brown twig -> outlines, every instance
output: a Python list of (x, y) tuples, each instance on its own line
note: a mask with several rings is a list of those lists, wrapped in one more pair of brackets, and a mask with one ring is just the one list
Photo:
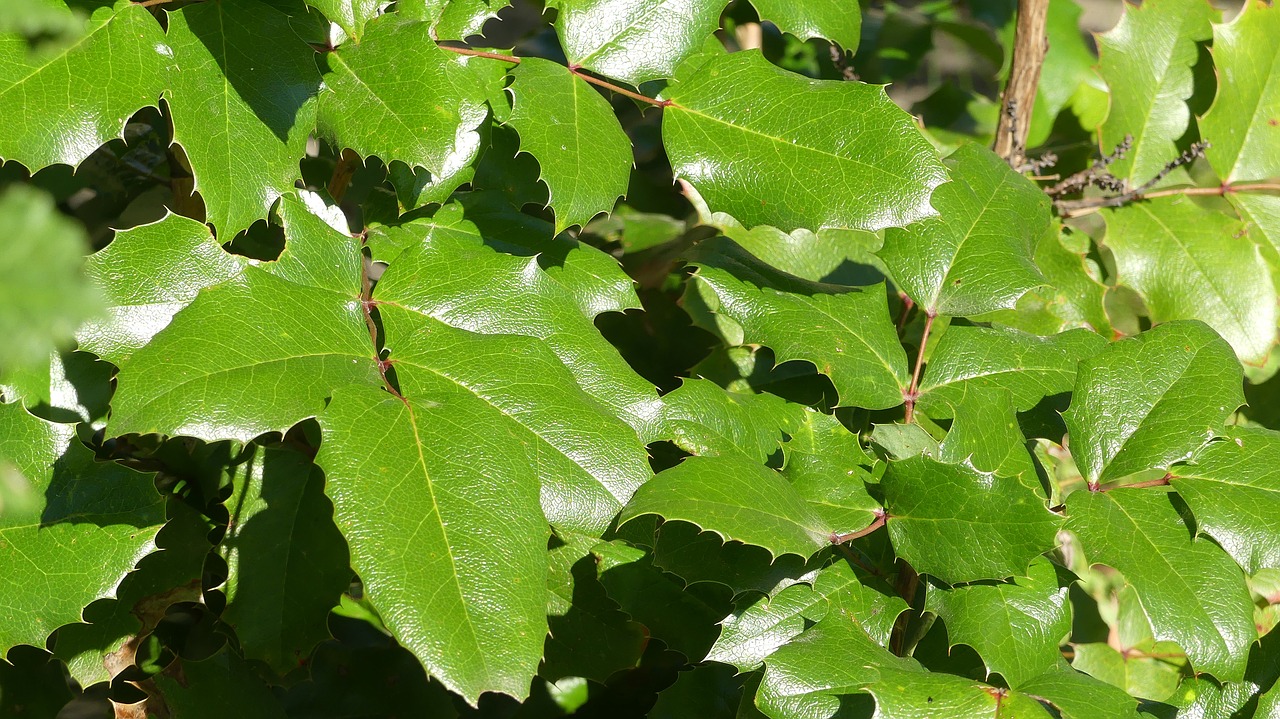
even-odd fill
[(933, 322), (936, 317), (936, 312), (926, 312), (926, 319), (909, 388), (904, 392), (905, 412), (905, 422), (909, 424), (914, 421), (914, 415), (915, 403), (919, 395), (918, 390), (927, 342), (932, 328)]
[(1122, 141), (1116, 145), (1112, 152), (1095, 161), (1089, 168), (1073, 174), (1045, 190), (1051, 197), (1078, 192), (1091, 185), (1106, 186), (1120, 182), (1105, 170), (1110, 164), (1124, 157), (1132, 146), (1133, 140), (1132, 135), (1126, 135)]
[(1025, 147), (1041, 71), (1048, 48), (1046, 29), (1049, 0), (1019, 0), (1010, 75), (1001, 97), (1001, 106), (1006, 112), (997, 129), (993, 150), (1015, 168), (1021, 167), (1025, 161)]
[(141, 7), (150, 7), (169, 3), (175, 0), (142, 0), (144, 1), (134, 3)]

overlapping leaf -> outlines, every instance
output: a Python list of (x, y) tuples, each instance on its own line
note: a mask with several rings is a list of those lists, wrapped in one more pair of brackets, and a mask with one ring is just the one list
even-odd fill
[(1240, 14), (1229, 24), (1213, 25), (1213, 55), (1219, 78), (1218, 93), (1213, 105), (1200, 121), (1201, 135), (1212, 143), (1206, 152), (1207, 160), (1223, 181), (1263, 180), (1280, 176), (1280, 46), (1273, 40), (1280, 32), (1280, 10), (1256, 0), (1246, 3)]
[(556, 29), (568, 62), (635, 85), (652, 80), (673, 77), (676, 69), (685, 58), (693, 54), (719, 28), (719, 16), (725, 5), (724, 0), (557, 0), (554, 4), (558, 10)]
[(805, 413), (802, 407), (768, 394), (750, 394), (727, 391), (706, 380), (688, 378), (681, 386), (664, 397), (662, 424), (676, 444), (690, 453), (707, 456), (740, 455), (762, 464), (778, 450), (779, 446), (804, 419)]
[(861, 12), (859, 6), (837, 0), (813, 0), (803, 3), (794, 3), (783, 0), (751, 0), (762, 19), (772, 22), (785, 32), (791, 33), (801, 39), (824, 38), (836, 43), (848, 54), (856, 51), (860, 40)]
[(836, 534), (851, 533), (870, 524), (879, 505), (868, 493), (866, 482), (872, 478), (868, 468), (875, 462), (863, 450), (856, 435), (851, 433), (833, 416), (809, 411), (783, 447), (787, 462), (782, 472), (795, 489), (826, 522)]

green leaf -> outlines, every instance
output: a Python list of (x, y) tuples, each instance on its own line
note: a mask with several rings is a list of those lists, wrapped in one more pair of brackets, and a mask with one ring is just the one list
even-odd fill
[(234, 715), (248, 719), (285, 719), (287, 714), (270, 687), (256, 675), (251, 665), (226, 647), (213, 656), (201, 661), (182, 661), (177, 677), (163, 672), (157, 674), (154, 681), (162, 700), (174, 719), (179, 719)]
[(330, 637), (326, 622), (341, 593), (350, 585), (352, 573), (348, 565), (346, 542), (333, 523), (333, 507), (324, 495), (324, 475), (302, 454), (286, 449), (255, 448), (253, 456), (235, 470), (230, 497), (225, 502), (230, 514), (229, 526), (218, 550), (227, 564), (228, 577), (223, 589), (227, 603), (221, 619), (233, 628), (247, 658), (263, 661), (281, 676), (303, 664), (316, 645)]
[(118, 232), (111, 244), (90, 256), (85, 266), (86, 274), (100, 289), (106, 300), (108, 314), (104, 320), (86, 322), (76, 334), (80, 347), (119, 366), (135, 351), (144, 346), (171, 321), (174, 315), (193, 301), (200, 290), (237, 278), (248, 264), (244, 258), (225, 252), (205, 224), (171, 213), (157, 222)]
[(646, 717), (653, 719), (683, 719), (687, 717), (729, 717), (738, 707), (743, 691), (744, 677), (740, 677), (731, 667), (713, 664), (704, 664), (679, 674), (674, 684), (660, 692), (656, 702)]
[(350, 37), (359, 43), (366, 24), (378, 15), (385, 2), (381, 0), (306, 0), (307, 5), (323, 13), (326, 18), (340, 27)]
[(60, 215), (50, 197), (30, 187), (16, 185), (0, 194), (0, 225), (6, 229), (5, 250), (0, 256), (0, 323), (0, 382), (10, 382), (15, 373), (47, 366), (51, 354), (58, 346), (68, 344), (80, 323), (97, 315), (102, 303), (100, 296), (85, 278), (83, 268), (87, 239), (82, 227)]
[(662, 424), (676, 444), (690, 453), (707, 456), (742, 456), (758, 464), (765, 463), (792, 431), (804, 421), (805, 409), (773, 395), (740, 393), (723, 390), (710, 381), (699, 379), (684, 379), (682, 386), (663, 397)]
[(349, 148), (363, 156), (377, 156), (387, 163), (397, 159), (412, 167), (423, 167), (436, 177), (446, 176), (475, 159), (482, 143), (478, 129), (487, 117), (485, 73), (469, 65), (494, 61), (457, 55), (438, 48), (426, 23), (405, 23), (390, 14), (368, 23), (362, 42), (349, 44), (326, 56), (329, 68), (319, 100), (318, 131), (340, 147)]
[(1020, 331), (970, 326), (949, 326), (933, 350), (921, 383), (918, 407), (931, 417), (945, 418), (954, 415), (954, 408), (969, 388), (1004, 388), (1012, 394), (1014, 407), (1021, 412), (1031, 409), (1044, 397), (1070, 391), (1075, 383), (1076, 367), (1079, 361), (1093, 356), (1107, 346), (1106, 340), (1093, 332), (1081, 329), (1046, 337), (1038, 337)]
[(1222, 441), (1211, 443), (1197, 454), (1192, 464), (1177, 468), (1170, 482), (1190, 507), (1195, 517), (1197, 530), (1210, 536), (1234, 558), (1247, 574), (1252, 575), (1265, 568), (1280, 569), (1280, 479), (1275, 474), (1275, 467), (1280, 465), (1280, 433), (1260, 428), (1235, 427), (1228, 430)]
[(1114, 252), (1118, 284), (1130, 286), (1142, 296), (1154, 323), (1178, 319), (1200, 319), (1229, 341), (1243, 363), (1262, 365), (1277, 339), (1276, 293), (1267, 264), (1240, 222), (1224, 214), (1199, 208), (1190, 198), (1159, 198), (1106, 211), (1107, 232), (1105, 244)]
[(719, 17), (725, 5), (724, 0), (651, 0), (644, 2), (633, 0), (558, 0), (552, 3), (558, 10), (555, 26), (566, 57), (570, 63), (637, 86), (647, 81), (674, 77), (675, 70), (683, 60), (694, 54), (719, 27)]
[(792, 553), (806, 558), (829, 543), (832, 532), (822, 519), (779, 473), (738, 454), (687, 458), (677, 466), (660, 473), (639, 488), (618, 519), (621, 524), (646, 514), (658, 515), (668, 520), (686, 521), (718, 534), (728, 541), (737, 541), (765, 548), (775, 556)]
[(887, 299), (883, 284), (860, 289), (813, 283), (774, 271), (727, 242), (703, 243), (694, 257), (698, 270), (690, 282), (689, 292), (697, 292), (709, 310), (734, 322), (741, 330), (740, 336), (728, 338), (730, 344), (764, 344), (773, 350), (778, 364), (796, 359), (812, 362), (822, 374), (830, 376), (843, 405), (882, 410), (900, 405), (909, 380), (906, 357), (889, 314)]
[[(540, 658), (547, 627), (547, 567), (545, 549), (548, 531), (539, 506), (537, 474), (517, 425), (478, 395), (455, 383), (423, 373), (416, 378), (414, 398), (403, 400), (373, 387), (345, 387), (337, 391), (320, 419), (324, 436), (317, 462), (326, 472), (326, 492), (334, 501), (336, 523), (351, 542), (351, 562), (364, 584), (366, 593), (400, 643), (411, 650), (435, 677), (474, 705), (482, 691), (497, 691), (524, 698)], [(458, 431), (461, 426), (483, 431)]]
[(205, 203), (208, 220), (226, 240), (264, 216), (279, 197), (289, 192), (301, 176), (299, 165), (315, 123), (316, 104), (314, 98), (320, 86), (312, 49), (293, 33), (287, 16), (255, 0), (223, 0), (188, 6), (169, 14), (168, 40), (173, 56), (166, 95), (173, 118), (174, 141), (182, 146), (190, 162), (196, 186)]
[(969, 385), (963, 395), (955, 404), (955, 419), (940, 447), (937, 459), (952, 464), (967, 463), (975, 469), (1008, 477), (1015, 477), (1035, 491), (1040, 491), (1040, 484), (1023, 433), (1019, 427), (1011, 392), (1003, 388)]
[(1098, 36), (1101, 75), (1111, 89), (1110, 111), (1100, 129), (1100, 145), (1108, 153), (1128, 135), (1133, 137), (1132, 147), (1126, 155), (1109, 165), (1108, 170), (1117, 177), (1129, 180), (1132, 187), (1144, 183), (1180, 154), (1174, 143), (1186, 130), (1191, 115), (1185, 101), (1192, 95), (1194, 86), (1192, 68), (1197, 59), (1197, 43), (1211, 39), (1211, 22), (1219, 15), (1210, 4), (1196, 0), (1162, 0), (1154, 3), (1126, 6), (1118, 25), (1110, 31)]
[(1119, 489), (1109, 492), (1076, 492), (1067, 497), (1067, 529), (1076, 534), (1091, 564), (1104, 564), (1120, 571), (1137, 592), (1156, 639), (1178, 643), (1197, 672), (1209, 673), (1221, 681), (1239, 681), (1244, 675), (1248, 649), (1257, 636), (1252, 619), (1252, 605), (1242, 572), (1222, 549), (1207, 541), (1192, 538), (1171, 499), (1171, 495), (1156, 489)]
[(1120, 689), (1067, 666), (1062, 665), (1021, 683), (1018, 687), (1020, 692), (1035, 697), (1055, 709), (1062, 719), (1139, 719), (1136, 700)]
[(861, 447), (858, 437), (846, 429), (835, 417), (814, 411), (806, 411), (803, 422), (797, 426), (783, 448), (786, 458), (783, 474), (793, 487), (836, 534), (845, 534), (864, 528), (872, 522), (879, 505), (867, 492), (866, 482), (872, 480), (868, 468), (875, 462)]
[[(1069, 104), (1073, 105), (1077, 116), (1083, 118), (1080, 105), (1086, 97), (1101, 95), (1105, 101), (1107, 88), (1094, 69), (1098, 59), (1080, 26), (1083, 8), (1073, 0), (1051, 0), (1048, 5), (1045, 33), (1049, 48), (1040, 75), (1035, 103), (1031, 116), (1027, 146), (1036, 148), (1049, 138), (1056, 117)], [(1087, 129), (1093, 129), (1093, 125), (1085, 124), (1081, 124)], [(1007, 43), (1006, 47), (1012, 50), (1012, 43)]]
[(727, 212), (749, 227), (766, 223), (788, 232), (801, 227), (816, 231), (829, 226), (871, 230), (902, 225), (935, 214), (929, 203), (930, 192), (947, 178), (931, 146), (915, 127), (912, 119), (889, 100), (882, 87), (849, 82), (811, 80), (773, 66), (755, 51), (714, 56), (690, 76), (673, 84), (664, 95), (674, 103), (663, 110), (663, 141), (676, 176), (691, 182), (714, 210)]
[(823, 38), (838, 44), (847, 53), (854, 53), (859, 45), (861, 26), (861, 12), (857, 5), (836, 0), (812, 0), (802, 3), (794, 3), (783, 0), (750, 0), (761, 18), (774, 23), (778, 28), (803, 40), (814, 38)]
[(1104, 308), (1105, 295), (1108, 288), (1100, 281), (1101, 273), (1094, 261), (1088, 257), (1089, 245), (1086, 238), (1083, 247), (1079, 246), (1083, 234), (1063, 230), (1042, 235), (1037, 247), (1034, 261), (1049, 285), (1029, 291), (1019, 302), (1017, 309), (1000, 311), (979, 318), (1040, 334), (1052, 334), (1075, 328), (1087, 328), (1109, 338), (1113, 333), (1112, 323)]
[(971, 143), (962, 146), (945, 160), (953, 180), (935, 190), (932, 201), (939, 215), (901, 229), (891, 228), (885, 232), (885, 245), (878, 255), (887, 266), (897, 286), (930, 315), (968, 316), (1013, 307), (1022, 295), (1045, 282), (1032, 258), (1038, 242), (1050, 230), (1050, 200), (1040, 188), (1008, 166), (1007, 162), (984, 147)]
[(1218, 92), (1213, 105), (1200, 120), (1200, 134), (1211, 143), (1205, 157), (1221, 179), (1228, 183), (1244, 180), (1264, 180), (1280, 176), (1280, 45), (1273, 41), (1280, 32), (1280, 10), (1255, 0), (1246, 4), (1231, 23), (1213, 26), (1213, 59), (1219, 75)]
[(951, 719), (1000, 719), (1010, 717), (1033, 719), (1050, 719), (1051, 715), (1034, 699), (1022, 693), (999, 689), (962, 677), (940, 673), (925, 673), (895, 669), (882, 671), (879, 680), (868, 685), (867, 691), (875, 697), (878, 715), (886, 717), (947, 717)]
[(1067, 587), (1060, 587), (1054, 566), (1046, 559), (1039, 557), (1032, 561), (1026, 578), (1015, 579), (1013, 583), (981, 584), (951, 588), (930, 586), (926, 595), (925, 611), (935, 614), (945, 623), (950, 643), (970, 645), (980, 654), (989, 673), (999, 673), (1013, 688), (1022, 689), (1024, 684), (1055, 666), (1061, 659), (1059, 647), (1071, 630), (1071, 612), (1067, 600)]
[(695, 525), (680, 521), (657, 524), (657, 517), (649, 517), (657, 526), (650, 541), (636, 540), (633, 533), (644, 533), (644, 522), (634, 522), (623, 529), (629, 539), (653, 546), (652, 560), (655, 567), (678, 577), (688, 586), (703, 583), (714, 583), (728, 587), (734, 597), (747, 593), (773, 595), (794, 583), (810, 581), (826, 559), (821, 553), (808, 560), (792, 554), (776, 558), (768, 551), (760, 547), (734, 542), (726, 542), (715, 532), (703, 532)]
[(1071, 453), (1084, 478), (1093, 485), (1150, 469), (1167, 469), (1171, 464), (1187, 458), (1222, 428), (1225, 418), (1243, 403), (1242, 377), (1230, 345), (1199, 321), (1173, 321), (1114, 343), (1098, 355), (1080, 362), (1070, 409), (1063, 416), (1069, 431)]
[(87, 28), (73, 43), (52, 53), (29, 53), (26, 40), (17, 34), (0, 33), (0, 157), (21, 162), (33, 171), (59, 162), (75, 166), (110, 139), (121, 136), (127, 119), (144, 106), (156, 106), (163, 87), (167, 59), (172, 53), (158, 24), (146, 9), (126, 0), (120, 0), (112, 7), (100, 7), (91, 17)]
[(924, 455), (891, 462), (881, 484), (888, 516), (887, 528), (897, 554), (919, 571), (950, 583), (1028, 575), (1028, 565), (1036, 556), (1055, 547), (1059, 521), (1037, 494), (1017, 479), (979, 471), (968, 465), (944, 464)]
[(1073, 668), (1139, 698), (1163, 702), (1169, 700), (1178, 687), (1181, 676), (1178, 665), (1161, 659), (1141, 656), (1129, 657), (1109, 645), (1102, 642), (1074, 644)]
[(163, 498), (155, 491), (152, 477), (111, 462), (96, 462), (92, 452), (78, 441), (74, 426), (47, 422), (29, 414), (20, 404), (0, 404), (0, 482), (4, 483), (4, 510), (0, 520), (0, 595), (6, 598), (0, 609), (0, 656), (19, 643), (43, 647), (48, 634), (61, 625), (82, 621), (82, 609), (94, 600), (113, 597), (121, 583), (139, 560), (154, 550), (154, 539), (165, 518)]
[(525, 58), (511, 73), (514, 79), (509, 89), (513, 97), (513, 109), (508, 123), (520, 134), (520, 151), (534, 155), (541, 169), (540, 179), (550, 190), (549, 203), (555, 213), (555, 233), (574, 225), (583, 226), (598, 213), (610, 211), (619, 197), (626, 194), (632, 161), (631, 143), (618, 122), (608, 101), (584, 81), (556, 63), (538, 58)]

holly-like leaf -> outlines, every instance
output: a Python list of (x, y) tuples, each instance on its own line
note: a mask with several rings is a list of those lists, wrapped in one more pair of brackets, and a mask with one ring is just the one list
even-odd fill
[(287, 713), (270, 687), (256, 675), (251, 665), (231, 651), (230, 647), (225, 647), (216, 654), (201, 661), (182, 661), (180, 679), (169, 674), (161, 673), (156, 675), (154, 682), (164, 703), (174, 717), (233, 714), (249, 719), (285, 719)]
[(990, 673), (998, 673), (1014, 688), (1022, 689), (1024, 684), (1055, 666), (1062, 659), (1058, 648), (1071, 630), (1071, 616), (1066, 587), (1060, 587), (1054, 567), (1046, 558), (1038, 557), (1030, 564), (1027, 578), (1019, 578), (1010, 583), (969, 585), (952, 588), (933, 586), (927, 590), (925, 610), (938, 616), (945, 623), (950, 644), (966, 644), (978, 651)]
[(868, 493), (865, 482), (872, 479), (868, 468), (875, 462), (863, 450), (856, 435), (848, 431), (835, 417), (809, 410), (783, 447), (786, 458), (783, 474), (797, 491), (837, 534), (849, 533), (863, 528), (872, 522), (879, 505)]
[(1035, 262), (1049, 286), (1035, 289), (1023, 296), (1015, 310), (997, 312), (982, 318), (1038, 334), (1052, 334), (1075, 328), (1091, 329), (1105, 337), (1111, 337), (1114, 330), (1103, 306), (1108, 287), (1100, 281), (1101, 274), (1095, 262), (1088, 257), (1088, 241), (1082, 233), (1052, 231), (1041, 237), (1036, 249)]
[(899, 288), (928, 313), (955, 316), (974, 315), (1015, 306), (1019, 297), (1045, 281), (1033, 261), (1034, 249), (1050, 228), (1049, 199), (1042, 190), (985, 147), (974, 143), (963, 145), (945, 160), (953, 179), (933, 193), (932, 203), (939, 215), (901, 229), (886, 230), (884, 247), (878, 253)]
[(1205, 540), (1192, 538), (1168, 493), (1159, 490), (1122, 488), (1109, 492), (1075, 492), (1067, 497), (1067, 529), (1075, 533), (1090, 562), (1110, 566), (1121, 572), (1137, 592), (1156, 639), (1179, 643), (1196, 671), (1208, 673), (1221, 681), (1239, 681), (1244, 675), (1248, 649), (1257, 636), (1252, 620), (1253, 609), (1242, 571), (1221, 548)]
[(663, 471), (638, 489), (619, 517), (619, 524), (649, 514), (689, 522), (725, 538), (765, 548), (775, 556), (792, 553), (806, 558), (828, 544), (832, 532), (822, 519), (780, 474), (739, 454), (687, 458), (674, 468)]
[(1158, 198), (1106, 212), (1106, 244), (1115, 255), (1117, 282), (1131, 287), (1143, 297), (1153, 322), (1193, 318), (1204, 321), (1231, 344), (1243, 363), (1263, 364), (1277, 338), (1276, 291), (1266, 262), (1240, 222), (1224, 214), (1204, 210), (1188, 198)]
[(888, 99), (882, 87), (850, 82), (811, 80), (775, 67), (756, 51), (713, 56), (692, 75), (673, 84), (664, 95), (673, 103), (664, 109), (663, 142), (676, 176), (692, 183), (713, 210), (726, 212), (749, 227), (766, 223), (788, 232), (801, 227), (816, 231), (830, 226), (871, 230), (903, 225), (934, 214), (929, 202), (929, 193), (947, 177), (932, 148), (908, 116)]
[(860, 40), (861, 14), (859, 6), (839, 0), (812, 0), (802, 3), (795, 3), (784, 0), (750, 0), (761, 18), (776, 24), (778, 28), (803, 40), (814, 38), (823, 38), (838, 44), (847, 53), (855, 53)]
[(1059, 519), (1046, 508), (1044, 500), (1016, 478), (981, 472), (968, 465), (945, 464), (923, 455), (891, 462), (881, 484), (888, 513), (887, 528), (897, 554), (919, 571), (950, 583), (1028, 575), (1028, 565), (1038, 555), (1055, 547)]
[(43, 647), (48, 634), (61, 625), (80, 622), (83, 608), (94, 600), (113, 597), (121, 583), (139, 560), (154, 550), (154, 537), (165, 519), (163, 498), (155, 491), (152, 477), (111, 462), (96, 462), (92, 452), (77, 440), (74, 425), (55, 424), (30, 415), (19, 403), (0, 404), (0, 476), (5, 485), (4, 510), (0, 517), (0, 621), (0, 655), (19, 643)]
[(385, 0), (306, 0), (307, 5), (321, 12), (330, 21), (338, 25), (349, 37), (358, 42), (361, 38), (365, 25), (379, 14), (382, 7), (386, 4)]
[(773, 270), (729, 242), (705, 243), (696, 256), (698, 269), (688, 291), (698, 293), (703, 304), (714, 314), (732, 320), (730, 344), (764, 344), (772, 349), (778, 362), (806, 359), (831, 378), (843, 405), (882, 410), (902, 404), (904, 389), (909, 381), (906, 356), (889, 315), (887, 298), (883, 285), (853, 288), (813, 283)]
[(568, 62), (637, 86), (647, 81), (674, 77), (675, 71), (682, 61), (696, 52), (719, 27), (719, 17), (725, 5), (724, 0), (557, 0), (554, 4), (558, 11), (555, 27)]
[[(1072, 665), (1076, 670), (1124, 691), (1131, 696), (1158, 701), (1170, 700), (1182, 677), (1178, 665), (1165, 659), (1140, 656), (1130, 657), (1103, 642), (1075, 644)], [(1168, 645), (1176, 650), (1176, 645)]]
[(1197, 454), (1193, 463), (1176, 469), (1171, 483), (1191, 508), (1199, 531), (1210, 536), (1234, 558), (1247, 574), (1253, 575), (1265, 568), (1280, 569), (1280, 479), (1274, 472), (1280, 464), (1280, 433), (1260, 428), (1229, 428), (1223, 441), (1211, 443)]
[(1047, 337), (1039, 337), (1019, 331), (971, 326), (951, 326), (942, 336), (933, 350), (920, 385), (920, 396), (917, 406), (930, 416), (942, 418), (954, 416), (954, 408), (970, 387), (1007, 389), (1012, 395), (1015, 408), (1020, 411), (1030, 410), (1044, 397), (1070, 391), (1074, 385), (1077, 363), (1098, 353), (1107, 345), (1105, 339), (1093, 332), (1081, 329)]
[(224, 252), (205, 224), (177, 215), (168, 215), (160, 221), (119, 232), (110, 245), (89, 257), (85, 267), (88, 276), (105, 296), (108, 312), (107, 319), (86, 322), (76, 333), (80, 347), (119, 366), (136, 350), (145, 345), (168, 324), (176, 313), (191, 303), (201, 289), (222, 283), (240, 275), (248, 263), (244, 258)]
[(1135, 337), (1120, 340), (1092, 358), (1080, 362), (1070, 409), (1063, 415), (1069, 431), (1071, 453), (1084, 478), (1093, 485), (1149, 469), (1167, 469), (1172, 463), (1185, 459), (1221, 429), (1225, 418), (1243, 402), (1242, 376), (1231, 347), (1208, 326), (1198, 321), (1174, 321), (1155, 327)]
[(1280, 45), (1273, 40), (1280, 32), (1280, 11), (1258, 0), (1248, 2), (1232, 22), (1213, 26), (1213, 58), (1219, 74), (1218, 93), (1212, 106), (1199, 121), (1201, 136), (1211, 143), (1205, 157), (1222, 180), (1227, 183), (1245, 180), (1263, 180), (1280, 176)]
[(1136, 700), (1121, 689), (1066, 666), (1060, 666), (1021, 683), (1017, 688), (1023, 693), (1033, 696), (1056, 710), (1063, 719), (1139, 719)]
[(291, 191), (300, 175), (299, 162), (305, 154), (307, 139), (315, 127), (317, 92), (321, 82), (314, 63), (314, 51), (292, 32), (288, 16), (256, 0), (220, 0), (188, 6), (169, 14), (168, 42), (173, 54), (166, 96), (173, 116), (174, 140), (183, 147), (207, 210), (207, 219), (227, 240), (263, 216), (280, 196)]
[(886, 717), (945, 717), (957, 719), (1003, 719), (1009, 717), (1032, 719), (1051, 719), (1052, 715), (1033, 698), (1024, 693), (999, 689), (967, 678), (944, 673), (920, 672), (898, 669), (887, 669), (882, 671), (878, 680), (867, 685), (867, 691), (875, 697), (878, 715)]
[[(401, 399), (371, 386), (338, 389), (320, 420), (324, 436), (317, 462), (326, 472), (326, 491), (334, 501), (336, 522), (351, 543), (351, 562), (364, 584), (367, 595), (399, 642), (417, 656), (433, 676), (474, 705), (482, 691), (498, 691), (523, 698), (538, 664), (547, 630), (547, 528), (539, 506), (539, 480), (518, 426), (482, 398), (454, 383), (421, 371), (413, 399)], [(458, 431), (461, 426), (483, 431)]]
[(1040, 486), (1031, 457), (1025, 444), (1026, 440), (1019, 427), (1011, 392), (1001, 387), (985, 387), (978, 385), (970, 385), (955, 404), (955, 418), (947, 435), (940, 445), (938, 457), (941, 461), (954, 464), (967, 463), (979, 471), (990, 472), (1008, 477), (1016, 477), (1034, 490), (1039, 490)]
[(227, 603), (221, 619), (234, 629), (245, 657), (262, 661), (282, 676), (303, 663), (317, 644), (330, 637), (326, 621), (340, 594), (350, 585), (352, 576), (348, 563), (346, 543), (333, 522), (333, 507), (324, 495), (324, 476), (306, 457), (289, 449), (256, 448), (253, 456), (235, 470), (230, 497), (225, 502), (231, 517), (219, 550), (227, 565), (228, 577), (223, 589)]
[(122, 134), (126, 120), (142, 107), (156, 105), (164, 85), (166, 58), (171, 50), (159, 25), (146, 9), (126, 0), (119, 0), (114, 6), (97, 8), (80, 38), (55, 53), (30, 53), (26, 40), (20, 34), (0, 31), (0, 157), (24, 163), (32, 171), (57, 163), (76, 166), (102, 144)]
[[(810, 582), (825, 561), (821, 553), (808, 560), (795, 555), (774, 556), (761, 547), (734, 542), (726, 542), (715, 532), (703, 532), (695, 525), (685, 522), (664, 522), (657, 526), (650, 541), (653, 548), (652, 559), (654, 566), (678, 577), (688, 586), (700, 583), (713, 583), (728, 587), (734, 597), (745, 594), (762, 594), (773, 596), (788, 586), (801, 582)], [(643, 533), (642, 522), (634, 522), (625, 529), (634, 540), (632, 532)]]
[(751, 394), (726, 391), (709, 381), (700, 379), (685, 379), (681, 387), (664, 396), (662, 423), (676, 444), (690, 453), (706, 456), (722, 456), (734, 454), (748, 458), (761, 465), (778, 450), (779, 446), (804, 419), (805, 409), (771, 394)]
[(369, 22), (362, 42), (349, 44), (326, 56), (329, 68), (320, 95), (318, 121), (320, 133), (342, 147), (351, 149), (363, 156), (377, 156), (387, 163), (398, 159), (411, 167), (423, 167), (436, 177), (443, 177), (472, 162), (480, 150), (481, 138), (478, 129), (487, 116), (485, 79), (491, 76), (468, 65), (492, 60), (463, 57), (438, 48), (426, 23), (405, 23), (391, 14)]
[(1133, 187), (1146, 182), (1180, 154), (1174, 143), (1186, 130), (1191, 115), (1185, 101), (1192, 95), (1194, 85), (1192, 68), (1197, 59), (1197, 43), (1210, 39), (1212, 22), (1219, 14), (1210, 4), (1196, 0), (1161, 0), (1141, 5), (1126, 5), (1124, 13), (1115, 29), (1098, 36), (1101, 75), (1111, 89), (1110, 111), (1100, 129), (1100, 142), (1104, 152), (1109, 152), (1129, 134), (1133, 139), (1131, 150), (1107, 167), (1116, 177), (1128, 179)]

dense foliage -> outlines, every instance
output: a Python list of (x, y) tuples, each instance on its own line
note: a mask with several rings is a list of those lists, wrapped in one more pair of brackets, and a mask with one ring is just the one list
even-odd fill
[[(53, 717), (70, 701), (80, 716), (232, 717), (620, 716), (824, 719), (831, 717), (1280, 717), (1280, 353), (1280, 8), (1255, 0), (1224, 14), (1204, 0), (1145, 0), (1093, 41), (1073, 0), (1047, 2), (1048, 49), (1034, 103), (997, 100), (1015, 58), (1016, 2), (853, 3), (848, 0), (549, 0), (546, 7), (500, 0), (9, 0), (0, 26), (0, 640), (0, 716)], [(988, 149), (1007, 123), (1030, 130), (1007, 157)]]

